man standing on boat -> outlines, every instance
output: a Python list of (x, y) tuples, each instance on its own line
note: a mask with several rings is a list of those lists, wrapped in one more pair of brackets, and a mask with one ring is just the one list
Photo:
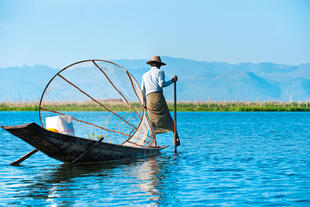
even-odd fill
[[(160, 68), (166, 64), (162, 62), (160, 56), (153, 56), (151, 60), (145, 63), (150, 64), (151, 69), (143, 75), (142, 80), (141, 88), (143, 95), (143, 99), (144, 105), (147, 109), (150, 120), (154, 129), (154, 134), (159, 134), (171, 131), (174, 131), (174, 123), (169, 111), (166, 101), (163, 95), (163, 87), (166, 87), (177, 81), (177, 76), (175, 75), (171, 80), (165, 81), (165, 75), (164, 71)], [(180, 144), (179, 138), (177, 134), (177, 145), (181, 145)]]

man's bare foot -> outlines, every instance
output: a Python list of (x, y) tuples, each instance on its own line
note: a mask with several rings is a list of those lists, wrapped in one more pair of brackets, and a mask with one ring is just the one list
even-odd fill
[(179, 137), (177, 137), (176, 142), (176, 146), (180, 146), (180, 142)]

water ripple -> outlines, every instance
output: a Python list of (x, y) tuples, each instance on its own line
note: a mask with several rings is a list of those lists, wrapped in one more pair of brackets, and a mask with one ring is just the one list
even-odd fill
[[(179, 153), (176, 157), (173, 152), (173, 133), (158, 135), (158, 142), (162, 145), (170, 144), (169, 148), (164, 150), (160, 155), (144, 159), (110, 162), (103, 164), (81, 164), (73, 166), (63, 164), (48, 157), (42, 153), (37, 153), (17, 167), (8, 166), (9, 163), (33, 148), (22, 141), (0, 129), (2, 146), (0, 164), (0, 206), (129, 206), (310, 206), (310, 124), (307, 123), (310, 118), (310, 113), (230, 113), (188, 112), (179, 114), (179, 132), (182, 144), (179, 148)], [(38, 121), (37, 113), (31, 112), (0, 112), (0, 125), (12, 125)], [(76, 112), (82, 115), (88, 116), (88, 112)], [(97, 113), (91, 112), (94, 117)]]

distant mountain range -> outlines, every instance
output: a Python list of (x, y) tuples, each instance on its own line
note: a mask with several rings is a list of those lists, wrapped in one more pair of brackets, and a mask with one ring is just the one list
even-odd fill
[[(247, 63), (231, 64), (219, 62), (207, 62), (197, 61), (179, 58), (166, 57), (162, 57), (163, 61), (167, 63), (163, 68), (166, 74), (166, 79), (170, 79), (176, 73), (179, 77), (177, 92), (179, 101), (263, 101), (267, 100), (290, 101), (305, 101), (310, 100), (310, 63), (299, 65), (287, 65), (268, 63), (257, 63), (259, 64)], [(38, 101), (43, 90), (48, 81), (52, 78), (59, 69), (57, 69), (42, 65), (35, 65), (33, 66), (28, 66), (0, 68), (0, 101)], [(137, 80), (140, 84), (142, 75), (150, 68), (145, 64), (146, 60), (111, 60), (126, 68)], [(171, 86), (164, 91), (167, 100), (173, 100), (173, 87)]]

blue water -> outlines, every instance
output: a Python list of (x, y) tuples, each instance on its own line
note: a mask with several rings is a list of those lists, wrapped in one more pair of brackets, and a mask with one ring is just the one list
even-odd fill
[[(127, 161), (120, 161), (102, 164), (68, 166), (52, 159), (40, 152), (34, 155), (17, 167), (7, 165), (33, 148), (19, 139), (0, 129), (0, 205), (51, 206), (126, 206), (130, 205), (135, 206), (310, 206), (310, 113), (230, 113), (186, 112), (178, 114), (178, 127), (182, 145), (178, 148), (179, 153), (176, 157), (173, 152), (173, 134), (169, 133), (158, 136), (158, 142), (162, 145), (171, 145), (159, 155), (149, 158)], [(31, 122), (39, 122), (37, 112), (0, 112), (0, 125), (13, 125)], [(96, 116), (96, 112), (80, 112), (87, 116)]]

